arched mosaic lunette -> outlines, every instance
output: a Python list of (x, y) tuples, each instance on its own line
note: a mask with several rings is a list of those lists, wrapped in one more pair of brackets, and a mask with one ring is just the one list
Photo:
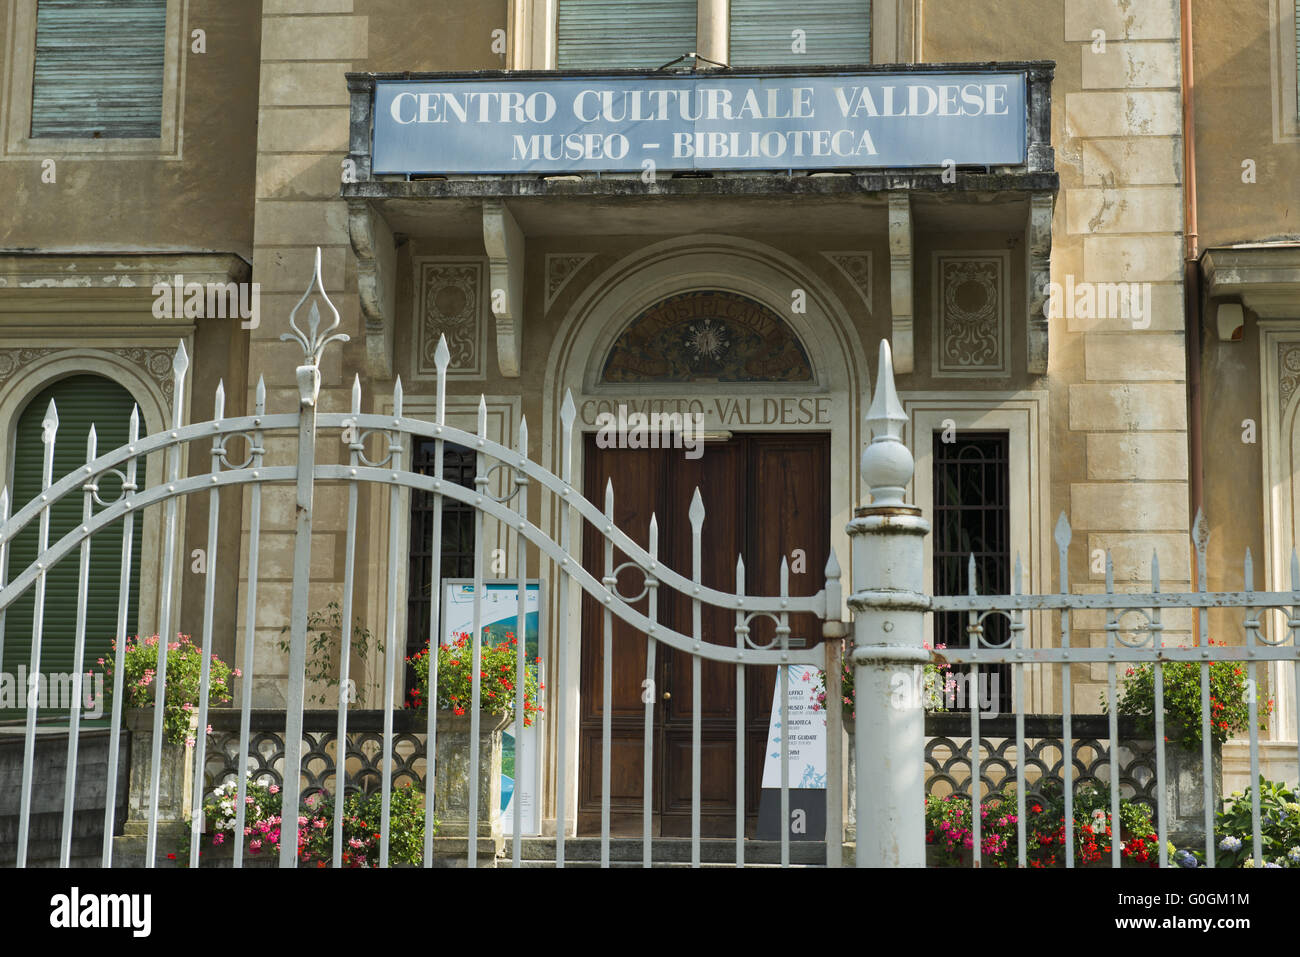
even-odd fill
[(674, 294), (647, 307), (629, 323), (610, 348), (600, 375), (605, 383), (714, 381), (725, 382), (813, 382), (815, 376), (806, 350), (789, 324), (771, 308), (751, 298), (736, 293), (714, 290), (699, 290)]

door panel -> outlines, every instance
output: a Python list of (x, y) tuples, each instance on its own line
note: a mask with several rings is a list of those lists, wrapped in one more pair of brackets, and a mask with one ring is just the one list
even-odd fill
[[(701, 554), (701, 578), (708, 587), (734, 592), (737, 556), (745, 557), (747, 594), (778, 594), (780, 559), (799, 560), (790, 575), (791, 595), (814, 594), (820, 587), (829, 544), (829, 436), (747, 434), (706, 446), (703, 457), (690, 461), (679, 450), (601, 450), (588, 440), (584, 485), (591, 501), (602, 504), (606, 480), (614, 480), (616, 524), (643, 546), (651, 512), (658, 514), (661, 558), (687, 578), (693, 570), (689, 506), (697, 486), (705, 508)], [(656, 659), (652, 803), (656, 835), (689, 836), (691, 828), (693, 657), (658, 644)], [(645, 657), (645, 635), (613, 619), (611, 826), (614, 833), (640, 834), (641, 822)], [(701, 662), (701, 829), (704, 836), (735, 836), (736, 666), (705, 661)], [(598, 833), (600, 827), (603, 612), (596, 601), (584, 597), (582, 632), (579, 833)], [(775, 673), (774, 668), (745, 668), (745, 744), (747, 832), (753, 833)], [(689, 597), (661, 588), (659, 619), (687, 635), (693, 634), (693, 604)], [(735, 611), (702, 605), (701, 639), (734, 647)], [(589, 528), (583, 532), (584, 566), (598, 578), (603, 575), (603, 539)], [(790, 638), (812, 645), (820, 641), (819, 625), (809, 616), (792, 616)], [(765, 617), (750, 620), (751, 639), (763, 644), (775, 638), (775, 623)], [(629, 572), (619, 578), (623, 593), (640, 591), (641, 575)], [(626, 558), (616, 552), (615, 567)]]

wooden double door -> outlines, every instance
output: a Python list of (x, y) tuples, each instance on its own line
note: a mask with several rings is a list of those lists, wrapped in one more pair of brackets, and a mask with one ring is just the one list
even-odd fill
[[(706, 511), (701, 540), (703, 584), (725, 592), (734, 592), (737, 556), (745, 558), (747, 594), (778, 595), (781, 558), (791, 563), (790, 594), (810, 595), (822, 588), (829, 547), (829, 436), (824, 434), (743, 434), (706, 444), (700, 457), (688, 460), (682, 450), (600, 449), (590, 436), (585, 451), (585, 486), (592, 501), (603, 505), (606, 481), (613, 482), (616, 526), (646, 548), (651, 514), (657, 515), (660, 560), (688, 578), (692, 567), (692, 540), (688, 509), (698, 486)], [(693, 677), (691, 656), (658, 642), (652, 687), (646, 684), (647, 640), (643, 632), (613, 617), (612, 649), (611, 832), (640, 835), (643, 803), (644, 693), (654, 691), (651, 798), (656, 836), (691, 835)], [(701, 662), (701, 829), (704, 836), (735, 836), (737, 668), (730, 663)], [(579, 833), (599, 833), (601, 819), (604, 616), (598, 602), (584, 595), (580, 686)], [(747, 832), (753, 836), (776, 669), (745, 667), (745, 763)], [(684, 634), (692, 633), (692, 602), (669, 588), (660, 587), (658, 620)], [(735, 647), (734, 610), (702, 606), (703, 637), (705, 641)], [(604, 539), (588, 525), (583, 540), (584, 566), (599, 579), (604, 573)], [(791, 641), (811, 646), (821, 641), (820, 624), (812, 615), (791, 616)], [(775, 623), (761, 617), (751, 623), (751, 637), (761, 644), (773, 639)], [(642, 589), (642, 575), (632, 568), (618, 578), (622, 594), (633, 595)], [(615, 549), (614, 567), (628, 559)], [(648, 606), (644, 599), (634, 607), (645, 613)]]

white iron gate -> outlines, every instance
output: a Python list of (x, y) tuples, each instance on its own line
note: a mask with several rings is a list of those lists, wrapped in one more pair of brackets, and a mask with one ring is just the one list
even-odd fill
[[(437, 410), (433, 423), (404, 415), (400, 378), (393, 393), (393, 414), (363, 413), (359, 380), (354, 383), (349, 413), (319, 413), (320, 361), (325, 348), (348, 337), (334, 332), (341, 320), (324, 291), (318, 250), (312, 282), (290, 315), (287, 339), (302, 346), (305, 361), (297, 369), (298, 411), (267, 414), (265, 387), (259, 380), (253, 416), (224, 416), (224, 390), (218, 386), (213, 421), (184, 425), (180, 413), (188, 361), (182, 346), (173, 362), (175, 407), (172, 429), (142, 438), (133, 414), (129, 445), (99, 456), (92, 440), (83, 469), (56, 481), (51, 471), (58, 418), (52, 403), (46, 424), (43, 494), (8, 517), (6, 497), (0, 500), (0, 565), (15, 535), (34, 520), (40, 525), (39, 556), (0, 590), (0, 615), (25, 591), (36, 589), (30, 673), (40, 674), (46, 576), (53, 565), (77, 551), (81, 562), (73, 705), (70, 710), (60, 863), (69, 865), (78, 754), (88, 561), (94, 533), (145, 508), (162, 507), (164, 548), (158, 633), (173, 634), (179, 499), (202, 492), (208, 501), (198, 728), (207, 728), (221, 497), (251, 486), (242, 687), (252, 686), (264, 486), (291, 484), (295, 487), (296, 517), (283, 768), (301, 768), (314, 490), (319, 483), (340, 483), (348, 489), (341, 622), (352, 623), (360, 486), (389, 487), (380, 863), (387, 866), (399, 647), (397, 603), (404, 556), (399, 554), (403, 489), (420, 490), (433, 495), (430, 649), (438, 646), (443, 497), (472, 506), (475, 528), (473, 659), (469, 781), (479, 780), (480, 683), (485, 516), (516, 532), (515, 578), (524, 609), (530, 543), (558, 577), (559, 621), (576, 618), (566, 583), (575, 582), (603, 607), (604, 646), (601, 863), (610, 863), (611, 677), (612, 619), (616, 616), (646, 635), (650, 670), (657, 642), (690, 656), (693, 683), (692, 864), (701, 863), (701, 666), (706, 659), (737, 668), (736, 864), (745, 863), (744, 669), (762, 667), (778, 669), (784, 717), (789, 664), (825, 665), (823, 649), (790, 647), (790, 614), (837, 619), (841, 605), (838, 565), (830, 555), (825, 587), (810, 597), (791, 596), (784, 558), (778, 596), (746, 595), (743, 563), (737, 564), (735, 592), (724, 593), (701, 583), (705, 507), (697, 491), (690, 508), (694, 564), (689, 577), (659, 563), (655, 519), (651, 517), (648, 551), (613, 524), (614, 489), (606, 487), (603, 513), (571, 485), (575, 408), (569, 395), (561, 412), (563, 439), (559, 477), (529, 459), (527, 422), (521, 423), (514, 450), (488, 439), (485, 401), (480, 401), (476, 435), (446, 425), (447, 344), (437, 348)], [(122, 726), (122, 684), (132, 540), (128, 521), (122, 557), (102, 864), (112, 865), (119, 732)], [(28, 696), (17, 861), (27, 863), (38, 704), (35, 694)], [(148, 794), (159, 794), (168, 640), (159, 640)], [(564, 640), (556, 643), (560, 693), (553, 694), (557, 768), (568, 763), (567, 717), (574, 705), (562, 691), (569, 671)], [(573, 548), (573, 519), (592, 524), (604, 538), (604, 575), (598, 579), (587, 571)], [(198, 864), (208, 736), (200, 732), (195, 743), (190, 864)], [(657, 595), (672, 588), (692, 602), (694, 628), (687, 635), (657, 621)], [(477, 466), (473, 490), (443, 478), (443, 446), (447, 442), (473, 450)], [(50, 510), (61, 498), (83, 494), (83, 523), (55, 543), (48, 542)], [(349, 642), (343, 640), (338, 664), (337, 755), (348, 738)], [(734, 643), (722, 644), (701, 631), (704, 604), (735, 612)], [(559, 542), (528, 519), (530, 489), (555, 497)], [(407, 467), (408, 443), (417, 437), (434, 441), (436, 471), (428, 476)], [(652, 864), (650, 762), (652, 737), (646, 734), (642, 862)], [(318, 431), (336, 431), (349, 451), (347, 464), (317, 463)], [(198, 475), (181, 475), (189, 443), (211, 439), (211, 470)], [(556, 865), (565, 861), (566, 777), (556, 776)], [(141, 460), (152, 454), (166, 455), (165, 482), (140, 489), (135, 481)], [(159, 800), (149, 802), (145, 861), (151, 865), (157, 858)], [(517, 642), (514, 714), (524, 714), (525, 641)], [(477, 864), (479, 802), (470, 800), (466, 865)], [(435, 805), (429, 773), (423, 861), (432, 865)], [(269, 438), (296, 435), (294, 457), (282, 464), (266, 453)], [(249, 755), (252, 694), (242, 696), (239, 754)], [(775, 639), (760, 646), (750, 635), (750, 624), (760, 615), (776, 622)], [(283, 808), (299, 807), (300, 775), (283, 772)], [(333, 864), (341, 865), (344, 801), (334, 803)], [(782, 734), (782, 818), (789, 818), (789, 744)], [(634, 567), (644, 578), (640, 595), (621, 595), (617, 576)], [(247, 781), (238, 774), (234, 834), (244, 834)], [(298, 849), (285, 823), (280, 843), (280, 866), (296, 866)], [(116, 501), (101, 500), (96, 483), (109, 474), (119, 476), (123, 489)], [(521, 801), (514, 801), (512, 859), (521, 862)], [(426, 755), (436, 754), (438, 708), (428, 707)], [(492, 474), (508, 475), (508, 493), (491, 495)], [(297, 311), (311, 298), (306, 331), (296, 323)], [(437, 687), (437, 654), (430, 654), (430, 688)], [(650, 727), (655, 700), (647, 695), (644, 721)], [(243, 864), (243, 841), (235, 841), (234, 866)], [(789, 863), (789, 833), (781, 841), (782, 863)], [(233, 456), (231, 439), (244, 442), (243, 458)], [(332, 315), (322, 328), (318, 299)], [(830, 802), (839, 807), (838, 771)], [(614, 567), (615, 548), (629, 559)], [(648, 597), (648, 614), (632, 606)]]
[[(778, 669), (783, 729), (786, 725), (788, 665), (825, 667), (828, 701), (839, 701), (839, 641), (815, 649), (790, 646), (790, 614), (811, 614), (823, 622), (826, 636), (842, 636), (839, 566), (830, 554), (824, 587), (811, 597), (791, 596), (784, 561), (778, 596), (748, 596), (741, 562), (731, 594), (702, 585), (705, 510), (697, 492), (690, 509), (693, 563), (689, 577), (660, 563), (653, 517), (646, 550), (613, 523), (613, 487), (606, 487), (603, 511), (571, 484), (575, 410), (570, 396), (564, 401), (558, 476), (529, 459), (526, 421), (513, 449), (488, 439), (483, 400), (475, 435), (446, 424), (447, 347), (440, 343), (435, 421), (406, 416), (400, 379), (393, 393), (393, 414), (363, 413), (359, 380), (348, 412), (318, 412), (321, 353), (341, 336), (338, 314), (324, 293), (318, 252), (313, 280), (289, 317), (290, 339), (304, 350), (297, 372), (297, 411), (268, 414), (265, 388), (259, 381), (253, 415), (226, 417), (220, 386), (213, 420), (186, 426), (180, 416), (188, 359), (180, 348), (174, 363), (174, 418), (170, 429), (142, 438), (134, 414), (128, 445), (100, 456), (92, 433), (84, 467), (56, 481), (52, 469), (58, 415), (52, 405), (45, 424), (43, 493), (10, 515), (8, 493), (0, 495), (0, 653), (5, 609), (31, 590), (35, 604), (29, 673), (40, 675), (47, 574), (55, 564), (77, 553), (80, 571), (72, 704), (69, 713), (59, 862), (69, 865), (78, 762), (90, 552), (96, 532), (148, 508), (161, 510), (163, 551), (158, 633), (174, 634), (179, 500), (188, 495), (208, 496), (198, 728), (207, 728), (221, 498), (250, 487), (239, 756), (250, 755), (263, 487), (293, 485), (296, 505), (287, 705), (283, 714), (283, 808), (298, 808), (302, 785), (306, 662), (314, 491), (322, 482), (347, 488), (342, 612), (345, 635), (352, 621), (360, 488), (389, 488), (379, 863), (388, 865), (399, 659), (398, 607), (403, 490), (420, 490), (433, 496), (430, 649), (438, 645), (443, 498), (472, 507), (475, 532), (472, 690), (468, 781), (479, 779), (480, 697), (478, 674), (484, 585), (483, 522), (489, 518), (516, 532), (515, 579), (524, 610), (530, 544), (556, 585), (559, 622), (576, 620), (569, 582), (599, 602), (604, 643), (600, 864), (609, 866), (613, 623), (615, 615), (646, 637), (648, 678), (652, 678), (658, 642), (691, 657), (692, 684), (691, 864), (701, 864), (701, 668), (706, 659), (736, 668), (735, 864), (745, 865), (745, 668)], [(1011, 667), (1016, 711), (1016, 756), (1025, 754), (1025, 666), (1060, 669), (1065, 748), (1071, 740), (1071, 664), (1102, 663), (1108, 670), (1112, 818), (1119, 817), (1115, 668), (1128, 662), (1199, 662), (1205, 767), (1209, 758), (1209, 664), (1241, 660), (1254, 680), (1259, 662), (1289, 662), (1300, 675), (1300, 564), (1292, 557), (1292, 592), (1254, 592), (1248, 556), (1244, 592), (1206, 591), (1204, 523), (1195, 526), (1200, 586), (1191, 594), (1162, 593), (1153, 558), (1151, 594), (1116, 594), (1109, 574), (1105, 594), (1070, 594), (1067, 584), (1068, 523), (1057, 525), (1061, 591), (1050, 595), (1021, 595), (1019, 561), (1012, 595), (979, 596), (972, 571), (968, 596), (927, 596), (920, 549), (928, 524), (903, 498), (914, 464), (900, 437), (906, 418), (896, 397), (888, 346), (882, 343), (876, 394), (868, 419), (875, 433), (861, 460), (873, 504), (857, 510), (848, 530), (853, 543), (853, 620), (858, 830), (857, 865), (923, 865), (924, 723), (920, 703), (897, 708), (893, 682), (936, 660), (923, 645), (924, 617), (929, 612), (965, 612), (972, 646), (945, 652), (951, 664)], [(102, 863), (111, 867), (116, 803), (133, 524), (126, 520), (122, 547)], [(555, 865), (565, 865), (570, 701), (565, 641), (558, 641), (551, 705), (555, 728)], [(28, 863), (39, 702), (33, 693), (27, 700), (16, 859)], [(840, 864), (840, 708), (828, 710), (827, 865)], [(168, 642), (159, 640), (147, 794), (159, 794)], [(651, 805), (653, 695), (645, 696), (641, 863), (652, 866)], [(1160, 642), (1162, 608), (1196, 608), (1199, 633), (1192, 648), (1166, 648)], [(1209, 644), (1207, 611), (1217, 606), (1245, 609), (1245, 646)], [(190, 863), (197, 866), (209, 738), (200, 732), (195, 743)], [(1155, 668), (1156, 741), (1161, 864), (1166, 863), (1162, 669)], [(341, 765), (348, 736), (349, 641), (340, 641), (335, 749)], [(588, 573), (574, 549), (574, 520), (591, 524), (603, 538), (603, 575)], [(473, 489), (444, 478), (442, 465), (445, 442), (471, 449), (477, 459)], [(661, 588), (675, 589), (691, 605), (693, 626), (688, 635), (658, 621)], [(1105, 611), (1106, 647), (1071, 644), (1073, 612)], [(35, 521), (39, 532), (38, 557), (9, 579), (6, 557), (16, 534)], [(51, 544), (49, 511), (60, 499), (82, 495), (82, 523)], [(702, 631), (702, 609), (706, 604), (732, 611), (736, 622), (726, 643)], [(553, 536), (528, 519), (531, 495), (552, 496), (558, 534)], [(336, 431), (349, 453), (345, 464), (317, 463), (318, 433)], [(418, 437), (436, 444), (434, 475), (408, 467), (409, 443)], [(1025, 642), (1026, 613), (1055, 613), (1058, 625), (1032, 647)], [(201, 474), (182, 474), (189, 443), (210, 441), (211, 467)], [(979, 707), (970, 712), (972, 789), (979, 790), (981, 756)], [(431, 784), (425, 801), (423, 864), (433, 865), (435, 803)], [(1025, 864), (1025, 764), (1017, 757), (1019, 863)], [(140, 464), (152, 455), (166, 458), (164, 482), (140, 488)], [(789, 822), (789, 745), (781, 733), (781, 821)], [(525, 641), (517, 642), (514, 714), (524, 714)], [(145, 862), (156, 861), (159, 801), (149, 800)], [(470, 800), (466, 865), (478, 863), (478, 802)], [(234, 834), (244, 834), (247, 781), (237, 772)], [(334, 802), (333, 865), (340, 866), (343, 849), (343, 800)], [(1210, 782), (1206, 773), (1205, 855), (1212, 864), (1215, 852)], [(1258, 781), (1259, 750), (1256, 703), (1250, 700), (1251, 775)], [(991, 615), (1009, 619), (1009, 637), (992, 643), (982, 627)], [(775, 621), (775, 638), (759, 646), (749, 627), (760, 616)], [(428, 707), (425, 756), (436, 755), (439, 710)], [(1063, 761), (1067, 827), (1072, 831), (1073, 761)], [(299, 848), (285, 833), (280, 841), (279, 866), (296, 867)], [(521, 801), (515, 801), (511, 861), (521, 863)], [(622, 594), (618, 576), (634, 569), (643, 577), (639, 594)], [(274, 437), (297, 439), (285, 462), (267, 452)], [(101, 497), (98, 483), (111, 475), (122, 488), (115, 500)], [(1263, 613), (1280, 608), (1286, 627), (1269, 631)], [(1253, 822), (1257, 864), (1260, 853), (1260, 808), (1256, 789)], [(781, 864), (790, 864), (790, 829), (782, 826)], [(295, 321), (300, 308), (314, 296), (305, 332)], [(980, 861), (979, 814), (974, 814), (974, 864)], [(506, 476), (504, 493), (490, 491), (496, 473)], [(431, 654), (430, 688), (437, 686), (437, 655)], [(244, 864), (242, 839), (233, 848), (235, 866)], [(317, 299), (332, 315), (323, 329)], [(628, 558), (615, 567), (615, 548)]]

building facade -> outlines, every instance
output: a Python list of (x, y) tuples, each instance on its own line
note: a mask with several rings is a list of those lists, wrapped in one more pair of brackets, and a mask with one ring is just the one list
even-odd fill
[[(847, 522), (868, 497), (857, 470), (879, 339), (890, 339), (917, 472), (909, 496), (931, 518), (927, 589), (965, 591), (967, 556), (976, 553), (980, 591), (1007, 591), (1018, 558), (1026, 592), (1060, 588), (1052, 529), (1063, 512), (1074, 530), (1069, 580), (1102, 591), (1109, 553), (1117, 589), (1149, 589), (1154, 552), (1166, 591), (1194, 586), (1190, 518), (1202, 504), (1213, 528), (1208, 584), (1230, 588), (1246, 544), (1274, 587), (1285, 578), (1295, 527), (1289, 447), (1300, 366), (1295, 253), (1296, 15), (1290, 0), (1190, 4), (1196, 84), (1189, 98), (1179, 1), (965, 0), (672, 0), (648, 6), (610, 0), (273, 0), (231, 7), (204, 0), (136, 0), (119, 4), (10, 0), (6, 14), (3, 187), (12, 204), (0, 244), (0, 454), (16, 500), (40, 490), (30, 453), (46, 404), (104, 390), (81, 412), (82, 436), (114, 385), (140, 406), (146, 432), (163, 428), (180, 401), (188, 421), (207, 417), (220, 379), (230, 415), (251, 410), (259, 378), (273, 412), (296, 408), (295, 349), (279, 340), (321, 247), (323, 279), (351, 341), (325, 354), (320, 409), (345, 412), (359, 377), (365, 412), (388, 412), (400, 377), (406, 415), (434, 416), (438, 339), (450, 346), (447, 421), (472, 432), (484, 396), (488, 437), (508, 442), (527, 419), (532, 457), (558, 473), (565, 393), (578, 408), (574, 484), (594, 502), (613, 484), (616, 523), (643, 545), (654, 513), (668, 565), (689, 564), (688, 506), (697, 487), (708, 510), (704, 582), (729, 589), (739, 554), (752, 592), (774, 592), (784, 556), (796, 595), (816, 592), (831, 549), (847, 564)], [(936, 161), (889, 169), (855, 161), (653, 169), (447, 170), (440, 162), (393, 171), (378, 157), (383, 85), (470, 81), (541, 90), (550, 82), (619, 72), (650, 84), (740, 75), (787, 87), (835, 76), (1013, 78), (1024, 87), (1016, 162)], [(249, 513), (232, 504), (222, 530), (216, 651), (230, 661), (255, 641), (254, 678), (239, 690), (261, 707), (283, 704), (294, 519), (292, 488), (266, 490), (255, 632), (245, 633)], [(543, 828), (555, 826), (555, 776), (567, 774), (568, 818), (582, 832), (598, 809), (601, 654), (596, 607), (561, 622), (553, 593), (543, 612), (545, 686), (577, 703), (565, 728), (543, 720)], [(401, 541), (388, 542), (388, 495), (363, 494), (355, 612), (366, 629), (419, 646), (429, 634), (429, 504), (407, 495)], [(83, 83), (127, 83), (144, 61), (162, 84), (133, 91), (135, 108), (77, 118), (58, 57), (77, 46), (76, 11), (129, 38), (119, 70)], [(655, 817), (663, 834), (679, 833), (689, 801), (689, 682), (669, 655), (659, 661)], [(614, 812), (639, 816), (644, 641), (616, 630), (615, 697)], [(729, 816), (734, 692), (705, 673), (706, 807), (722, 828)], [(699, 415), (703, 452), (603, 446), (599, 428), (621, 413)], [(345, 491), (318, 489), (312, 555), (314, 609), (342, 599)], [(257, 320), (158, 307), (156, 284), (256, 283)], [(513, 575), (513, 533), (487, 521), (482, 538), (448, 512), (441, 573), (469, 576), (475, 547), (494, 557), (492, 575)], [(203, 517), (191, 508), (180, 574), (182, 631), (197, 628)], [(159, 532), (144, 521), (139, 630), (156, 622)], [(1106, 667), (1077, 665), (1072, 676), (1077, 710), (1098, 710)], [(1051, 671), (1030, 672), (1026, 709), (1059, 713), (1061, 692)], [(1199, 232), (1192, 243), (1184, 129), (1193, 103)], [(362, 701), (382, 697), (382, 656), (354, 660)], [(747, 726), (758, 741), (766, 730), (772, 682), (755, 684)], [(191, 357), (190, 388), (180, 397), (166, 391), (176, 341)], [(406, 562), (394, 623), (385, 589), (391, 547)], [(1169, 610), (1165, 640), (1186, 641), (1196, 630), (1190, 611)], [(1101, 614), (1075, 617), (1076, 641), (1105, 642)], [(473, 454), (452, 449), (442, 466), (472, 484)], [(1281, 715), (1295, 690), (1279, 669), (1269, 679)], [(428, 107), (413, 95), (390, 114), (401, 125)], [(963, 641), (961, 623), (937, 620), (932, 640)], [(1278, 749), (1297, 732), (1282, 718), (1268, 732)], [(413, 446), (413, 463), (432, 470), (432, 447)], [(557, 536), (556, 517), (538, 509), (530, 519)], [(1031, 645), (1051, 635), (1046, 619), (1031, 622)], [(568, 647), (569, 674), (555, 672), (558, 642)], [(556, 767), (560, 734), (572, 760)], [(821, 641), (805, 623), (795, 640)]]

